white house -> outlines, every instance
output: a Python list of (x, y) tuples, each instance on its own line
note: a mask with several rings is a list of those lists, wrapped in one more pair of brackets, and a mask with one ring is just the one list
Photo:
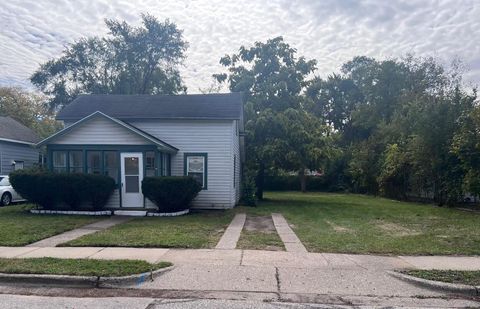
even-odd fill
[(141, 191), (141, 180), (147, 176), (175, 176), (190, 175), (199, 181), (204, 187), (193, 202), (193, 208), (212, 209), (225, 209), (234, 207), (239, 202), (241, 169), (244, 156), (243, 151), (243, 96), (239, 93), (190, 95), (82, 95), (78, 97), (59, 112), (57, 119), (64, 122), (65, 128), (37, 144), (38, 147), (46, 146), (48, 167), (56, 172), (105, 174), (113, 178), (118, 186), (106, 207), (113, 209), (134, 210), (154, 208), (153, 203), (144, 197)]

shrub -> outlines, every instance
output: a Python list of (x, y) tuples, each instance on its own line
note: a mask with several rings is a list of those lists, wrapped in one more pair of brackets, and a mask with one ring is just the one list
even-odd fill
[(142, 191), (145, 196), (146, 197), (156, 204), (160, 212), (175, 212), (184, 210), (189, 208), (192, 200), (194, 199), (201, 190), (201, 185), (196, 180), (191, 177), (178, 177), (171, 176), (167, 177), (147, 177), (142, 180)]
[[(300, 179), (298, 175), (280, 175), (276, 176), (266, 176), (265, 178), (264, 189), (270, 191), (300, 191)], [(327, 183), (324, 177), (307, 176), (307, 191), (332, 191), (333, 189), (331, 185)]]
[(82, 205), (89, 204), (94, 210), (99, 210), (105, 206), (110, 196), (115, 188), (115, 184), (114, 180), (107, 176), (87, 174), (72, 174), (62, 173), (58, 174), (43, 170), (36, 169), (34, 170), (24, 170), (16, 171), (10, 174), (10, 180), (14, 189), (27, 200), (40, 206), (44, 209), (59, 209), (63, 206), (62, 203), (74, 210), (79, 210)]
[(56, 205), (60, 202), (60, 197), (58, 187), (59, 183), (56, 175), (47, 171), (39, 169), (34, 169), (30, 170), (21, 170), (11, 173), (9, 179), (14, 189), (24, 198), (31, 202), (40, 206), (45, 209), (54, 209)]
[(87, 191), (86, 188), (87, 183), (88, 183), (86, 175), (80, 174), (70, 174), (65, 173), (61, 174), (56, 174), (55, 176), (58, 181), (57, 189), (60, 195), (60, 200), (63, 202), (73, 210), (78, 210), (85, 203)]
[(111, 177), (100, 175), (87, 175), (88, 177), (86, 183), (86, 199), (90, 204), (94, 210), (100, 210), (105, 206), (114, 190), (116, 186), (115, 181)]

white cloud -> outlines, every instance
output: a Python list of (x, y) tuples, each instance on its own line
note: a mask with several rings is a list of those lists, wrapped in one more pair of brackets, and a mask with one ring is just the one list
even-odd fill
[(476, 0), (442, 1), (384, 1), (326, 0), (322, 1), (296, 0), (257, 1), (251, 0), (223, 1), (219, 0), (173, 1), (142, 0), (138, 1), (118, 0), (77, 1), (17, 0), (3, 3), (0, 7), (0, 84), (13, 84), (28, 85), (28, 78), (39, 65), (50, 58), (59, 56), (65, 45), (81, 37), (106, 34), (103, 18), (124, 19), (131, 23), (138, 23), (140, 12), (148, 12), (162, 19), (168, 18), (176, 23), (180, 29), (184, 29), (185, 38), (190, 44), (182, 74), (191, 94), (210, 85), (212, 74), (223, 70), (218, 63), (221, 56), (237, 51), (240, 46), (281, 35), (303, 55), (318, 60), (319, 74), (325, 75), (339, 68), (341, 64), (356, 55), (366, 55), (381, 59), (412, 53), (418, 56), (434, 55), (447, 62), (456, 57), (460, 57), (471, 70), (466, 76), (471, 82), (480, 83), (480, 4)]

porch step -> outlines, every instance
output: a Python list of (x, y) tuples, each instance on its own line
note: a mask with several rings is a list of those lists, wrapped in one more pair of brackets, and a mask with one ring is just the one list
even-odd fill
[(136, 216), (141, 217), (146, 216), (147, 212), (148, 211), (132, 210), (116, 210), (112, 213), (115, 215), (126, 216)]

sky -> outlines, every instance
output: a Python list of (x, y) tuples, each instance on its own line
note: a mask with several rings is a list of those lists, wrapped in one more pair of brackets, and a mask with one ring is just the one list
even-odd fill
[(241, 45), (250, 46), (256, 41), (263, 41), (278, 36), (283, 36), (286, 42), (298, 50), (298, 54), (318, 61), (318, 75), (324, 77), (338, 70), (343, 63), (358, 55), (365, 55), (381, 60), (412, 54), (419, 57), (434, 56), (446, 65), (459, 58), (466, 69), (465, 82), (472, 87), (480, 83), (480, 0), (410, 0), (406, 1), (388, 0), (367, 0), (363, 1), (347, 0), (202, 0), (180, 1), (130, 0), (0, 0), (0, 85), (32, 87), (28, 80), (30, 75), (45, 61), (60, 56), (64, 47), (82, 37), (107, 34), (104, 18), (124, 20), (135, 25), (140, 25), (140, 13), (150, 13), (161, 20), (168, 19), (184, 30), (184, 39), (189, 42), (186, 59), (180, 70), (189, 93), (197, 93), (213, 84), (212, 74), (224, 71), (218, 60), (226, 54), (236, 53)]

